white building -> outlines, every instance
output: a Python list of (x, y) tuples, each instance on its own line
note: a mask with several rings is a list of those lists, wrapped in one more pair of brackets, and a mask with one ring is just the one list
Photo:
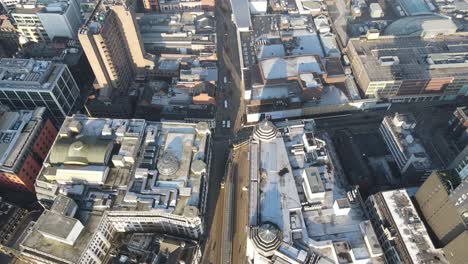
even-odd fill
[(28, 41), (37, 42), (45, 42), (51, 40), (48, 35), (37, 13), (43, 8), (38, 6), (34, 3), (19, 3), (15, 5), (15, 10), (11, 14), (16, 24), (18, 33), (24, 38)]
[(369, 7), (370, 9), (370, 14), (371, 18), (380, 18), (384, 16), (384, 13), (379, 3), (371, 3)]
[(268, 1), (266, 0), (249, 0), (250, 13), (254, 15), (257, 14), (266, 14), (267, 12), (267, 5)]
[[(358, 191), (345, 192), (346, 183), (338, 161), (330, 158), (328, 164), (319, 164), (313, 159), (308, 158), (307, 147), (315, 144), (311, 138), (314, 128), (313, 122), (306, 120), (303, 121), (289, 121), (273, 123), (269, 121), (262, 121), (256, 126), (250, 146), (250, 159), (248, 231), (246, 254), (248, 263), (384, 263), (382, 252), (372, 228), (365, 218)], [(329, 138), (326, 145), (331, 150)]]
[(15, 9), (12, 13), (12, 16), (16, 23), (20, 35), (26, 38), (30, 41), (37, 42), (46, 42), (51, 40), (55, 37), (64, 37), (76, 39), (77, 33), (82, 21), (79, 5), (75, 0), (70, 0), (66, 1), (49, 2), (45, 6), (34, 2), (28, 3), (20, 3), (16, 4)]
[(399, 169), (401, 174), (405, 176), (401, 181), (410, 182), (424, 181), (427, 177), (431, 167), (431, 163), (424, 147), (414, 135), (414, 129), (416, 125), (416, 121), (411, 114), (403, 114), (395, 113), (394, 117), (386, 116), (384, 119), (379, 129), (379, 130)]
[(6, 11), (9, 11), (14, 10), (15, 6), (17, 6), (15, 5), (21, 1), (19, 0), (1, 0), (0, 2), (3, 7)]
[(321, 178), (318, 169), (314, 167), (304, 169), (302, 174), (303, 182), (303, 188), (308, 202), (311, 203), (317, 202), (322, 203), (325, 198), (325, 189)]
[(72, 39), (76, 39), (78, 30), (81, 25), (82, 21), (80, 10), (80, 8), (76, 0), (69, 0), (68, 2), (64, 1), (54, 2), (49, 3), (41, 10), (37, 14), (47, 34), (51, 40), (55, 37), (66, 37)]
[(331, 28), (328, 19), (328, 17), (324, 15), (320, 15), (316, 17), (315, 16), (314, 21), (315, 25), (318, 32), (321, 33), (321, 34), (330, 32)]

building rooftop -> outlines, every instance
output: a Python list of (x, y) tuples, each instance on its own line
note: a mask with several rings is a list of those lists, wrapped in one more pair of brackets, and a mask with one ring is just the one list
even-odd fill
[(203, 33), (211, 32), (214, 33), (215, 29), (215, 23), (214, 14), (211, 12), (180, 12), (182, 13), (146, 14), (139, 18), (138, 22), (140, 30), (143, 35), (147, 33), (175, 33), (180, 32)]
[[(39, 218), (36, 223), (36, 227), (38, 232), (45, 236), (45, 237), (55, 239), (59, 241), (64, 241), (73, 245), (81, 232), (83, 227), (79, 221), (78, 219), (62, 215), (62, 214), (51, 211), (46, 210)], [(80, 227), (75, 228), (76, 225), (81, 225)]]
[(259, 62), (259, 66), (260, 66), (263, 77), (266, 80), (285, 79), (297, 77), (300, 73), (323, 73), (323, 67), (318, 57), (309, 55), (311, 56), (299, 56), (287, 57), (283, 58), (277, 57), (263, 60)]
[[(181, 215), (190, 213), (187, 209), (198, 211), (201, 183), (200, 175), (206, 172), (207, 165), (205, 152), (209, 130), (201, 128), (204, 124), (166, 123), (147, 123), (143, 120), (133, 119), (132, 120), (87, 118), (83, 116), (74, 116), (66, 119), (53, 146), (45, 162), (46, 166), (41, 171), (35, 184), (39, 199), (52, 200), (60, 193), (64, 194), (76, 192), (82, 202), (79, 207), (91, 206), (91, 209), (101, 207), (109, 209), (111, 203), (117, 208), (127, 207), (127, 210), (138, 210), (136, 206), (144, 201), (142, 210), (158, 210)], [(92, 185), (101, 183), (102, 187), (98, 188)], [(72, 189), (81, 184), (84, 188)]]
[[(366, 224), (366, 216), (357, 199), (358, 191), (348, 189), (340, 166), (328, 135), (315, 135), (313, 120), (275, 122), (263, 121), (256, 126), (250, 148), (249, 224), (251, 228), (250, 237), (257, 253), (252, 254), (248, 257), (261, 263), (265, 257), (275, 261), (275, 256), (283, 254), (296, 261), (303, 263), (318, 253), (321, 263), (337, 263), (344, 253), (355, 261), (370, 261), (374, 263), (383, 263), (382, 253), (379, 245), (374, 243), (375, 237), (372, 227)], [(305, 246), (297, 249), (300, 244)], [(346, 243), (345, 247), (339, 243)], [(309, 199), (312, 194), (313, 200)]]
[[(416, 121), (413, 115), (408, 113), (408, 114), (395, 113), (394, 117), (390, 116), (384, 117), (383, 123), (385, 127), (389, 130), (390, 134), (397, 146), (399, 152), (403, 153), (406, 160), (410, 159), (410, 157), (414, 155), (418, 160), (413, 161), (413, 165), (417, 168), (422, 170), (431, 168), (431, 163), (428, 155), (424, 147), (421, 142), (416, 136), (414, 130), (416, 125)], [(400, 168), (404, 167), (406, 165), (406, 161), (400, 161), (397, 156), (397, 163)]]
[(436, 256), (440, 259), (444, 259), (439, 251), (435, 249), (433, 244), (423, 223), (419, 218), (419, 216), (408, 194), (405, 190), (395, 190), (391, 191), (382, 192), (383, 197), (394, 222), (399, 234), (400, 235), (409, 254), (414, 263), (426, 263)]
[(30, 3), (19, 3), (15, 5), (15, 9), (12, 11), (12, 15), (15, 16), (15, 14), (34, 14), (34, 15), (42, 10), (45, 7), (35, 4), (37, 3), (34, 2)]
[(312, 30), (298, 29), (294, 29), (292, 34), (294, 39), (293, 42), (293, 46), (290, 52), (293, 55), (317, 55), (321, 57), (325, 56), (317, 32)]
[(252, 27), (252, 23), (250, 14), (249, 1), (247, 0), (241, 0), (234, 2), (231, 0), (231, 4), (233, 20), (239, 30), (242, 31), (250, 30)]
[(48, 90), (53, 88), (53, 84), (66, 65), (60, 63), (56, 63), (49, 61), (29, 59), (1, 58), (0, 63), (0, 86), (2, 89), (29, 89)]
[[(314, 25), (313, 19), (311, 16), (301, 15), (267, 14), (269, 15), (255, 16), (252, 17), (253, 29), (253, 35), (255, 38), (257, 49), (257, 55), (258, 59), (272, 57), (268, 52), (272, 48), (281, 51), (281, 45), (283, 48), (285, 55), (280, 56), (275, 54), (275, 56), (280, 57), (296, 55), (317, 55), (323, 58), (324, 54), (318, 35), (318, 31)], [(266, 47), (266, 53), (262, 50), (264, 46), (273, 46), (271, 47)]]
[(39, 254), (51, 255), (67, 263), (78, 263), (81, 256), (93, 234), (99, 225), (102, 217), (101, 215), (90, 215), (85, 222), (85, 227), (76, 238), (73, 245), (68, 244), (61, 241), (50, 236), (44, 235), (44, 230), (46, 231), (50, 230), (56, 233), (59, 232), (68, 232), (70, 229), (78, 220), (74, 218), (69, 218), (58, 214), (45, 211), (38, 220), (21, 243), (20, 247), (28, 254), (40, 253)]
[(424, 32), (429, 30), (433, 31), (437, 30), (438, 31), (454, 32), (457, 31), (457, 27), (455, 23), (450, 19), (446, 17), (434, 15), (424, 15), (422, 16), (415, 16), (405, 17), (397, 20), (386, 27), (384, 33), (385, 35), (402, 36), (421, 36)]
[(35, 111), (29, 110), (23, 110), (7, 112), (0, 112), (0, 171), (11, 172), (15, 170), (16, 162), (21, 160), (21, 158), (29, 147), (35, 133), (40, 127), (42, 122), (42, 117), (46, 108), (39, 108)]
[(83, 55), (83, 49), (78, 41), (73, 40), (54, 38), (54, 42), (44, 43), (28, 43), (28, 45), (23, 47), (18, 53), (17, 57), (26, 59), (35, 58), (40, 58), (67, 64), (69, 66), (75, 65), (79, 63), (80, 59)]
[(404, 12), (409, 16), (414, 16), (418, 15), (429, 14), (431, 13), (429, 7), (424, 0), (398, 0), (399, 3)]
[(117, 242), (123, 245), (116, 250), (116, 253), (110, 263), (126, 263), (132, 259), (138, 259), (141, 261), (148, 263), (160, 262), (165, 263), (191, 263), (197, 260), (200, 248), (197, 241), (164, 234), (149, 233), (134, 233), (126, 234), (122, 240), (122, 241)]
[[(354, 49), (357, 54), (357, 59), (361, 61), (367, 74), (371, 81), (383, 81), (413, 79), (426, 79), (438, 77), (449, 77), (468, 74), (468, 68), (465, 62), (465, 57), (468, 52), (468, 40), (462, 36), (451, 35), (428, 39), (423, 39), (419, 37), (380, 37), (374, 40), (360, 39), (350, 39), (350, 44), (347, 49)], [(439, 58), (442, 54), (446, 59)]]
[(209, 170), (209, 139), (210, 129), (207, 123), (148, 122), (138, 119), (119, 119), (89, 118), (79, 114), (66, 118), (36, 181), (36, 193), (39, 201), (51, 207), (39, 219), (21, 245), (25, 254), (38, 254), (49, 255), (68, 263), (78, 263), (96, 232), (96, 228), (108, 228), (106, 220), (115, 217), (153, 217), (175, 219), (175, 221), (190, 222), (191, 229), (201, 225), (201, 212), (204, 180)]
[(258, 59), (266, 59), (274, 57), (283, 57), (285, 56), (285, 52), (284, 45), (282, 44), (275, 44), (271, 45), (263, 45), (261, 46), (257, 55)]

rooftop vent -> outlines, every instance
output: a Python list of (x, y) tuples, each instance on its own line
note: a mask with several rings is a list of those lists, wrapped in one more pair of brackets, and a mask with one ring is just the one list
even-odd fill
[(396, 56), (384, 56), (379, 58), (380, 64), (383, 66), (387, 66), (398, 65), (400, 61), (398, 57)]
[(80, 121), (76, 120), (72, 120), (74, 121), (71, 121), (68, 127), (71, 132), (78, 134), (80, 133), (82, 129), (82, 125)]

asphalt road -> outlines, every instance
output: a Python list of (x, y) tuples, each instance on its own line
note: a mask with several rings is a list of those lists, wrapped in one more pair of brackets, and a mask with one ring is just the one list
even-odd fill
[[(212, 170), (210, 175), (207, 211), (205, 215), (205, 224), (207, 233), (206, 242), (203, 249), (202, 263), (211, 263), (216, 264), (222, 262), (224, 223), (225, 207), (225, 189), (220, 188), (221, 182), (225, 179), (226, 165), (229, 154), (231, 142), (237, 132), (241, 127), (243, 111), (240, 110), (242, 100), (239, 85), (232, 81), (231, 72), (236, 69), (228, 69), (222, 55), (223, 52), (236, 52), (236, 48), (232, 47), (226, 51), (224, 48), (226, 39), (231, 44), (234, 32), (229, 29), (230, 10), (225, 5), (229, 2), (225, 0), (217, 0), (215, 14), (217, 22), (218, 68), (217, 107), (216, 116), (216, 126), (214, 132), (212, 144), (213, 157), (212, 164)], [(226, 123), (230, 119), (231, 128), (223, 127), (223, 119)], [(225, 99), (227, 102), (227, 109), (224, 104)], [(228, 82), (224, 83), (225, 76)]]
[(212, 223), (210, 236), (208, 238), (203, 255), (203, 259), (202, 263), (207, 264), (212, 264), (221, 263), (222, 238), (223, 219), (224, 211), (224, 189), (220, 189), (219, 196), (217, 200), (216, 207), (213, 218), (214, 218)]

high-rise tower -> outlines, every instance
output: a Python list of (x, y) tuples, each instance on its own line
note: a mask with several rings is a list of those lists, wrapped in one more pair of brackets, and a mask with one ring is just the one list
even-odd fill
[(112, 2), (100, 1), (93, 12), (92, 16), (86, 22), (79, 32), (79, 39), (96, 77), (97, 85), (97, 89), (110, 88), (101, 92), (100, 96), (106, 96), (106, 94), (109, 98), (115, 88), (122, 92), (126, 90), (133, 80), (144, 77), (144, 70), (150, 68), (155, 64), (144, 50), (138, 28), (133, 7), (136, 2), (131, 1), (114, 1)]

